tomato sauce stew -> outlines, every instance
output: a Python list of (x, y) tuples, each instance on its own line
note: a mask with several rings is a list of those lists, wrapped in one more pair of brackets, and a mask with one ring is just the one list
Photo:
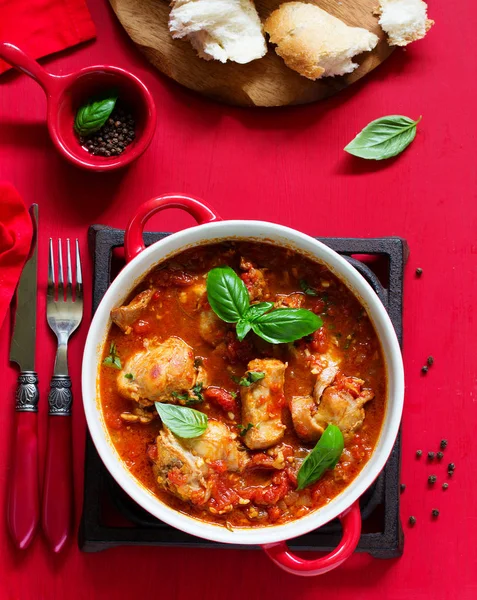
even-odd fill
[[(104, 417), (112, 441), (123, 462), (140, 483), (171, 508), (194, 517), (231, 528), (256, 527), (285, 523), (302, 517), (329, 502), (352, 482), (370, 457), (377, 442), (385, 414), (386, 374), (380, 342), (364, 308), (348, 288), (323, 265), (291, 250), (266, 243), (230, 242), (200, 246), (183, 252), (153, 268), (131, 294), (125, 305), (114, 309), (100, 370), (99, 389)], [(206, 284), (210, 270), (228, 265), (246, 286), (251, 306), (268, 301), (273, 309), (306, 309), (320, 317), (323, 326), (292, 343), (271, 343), (250, 330), (240, 342), (235, 325), (219, 318), (209, 302)], [(319, 479), (297, 490), (297, 473), (329, 424), (339, 427), (345, 444), (335, 468), (328, 468)], [(196, 436), (179, 423), (183, 407), (193, 409), (207, 416), (207, 424)], [(179, 418), (163, 424), (155, 404), (178, 411)]]

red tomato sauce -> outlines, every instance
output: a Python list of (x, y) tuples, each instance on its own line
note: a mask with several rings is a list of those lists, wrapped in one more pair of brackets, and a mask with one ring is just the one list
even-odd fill
[[(379, 340), (365, 310), (348, 288), (323, 265), (295, 252), (265, 243), (228, 242), (190, 249), (162, 263), (150, 272), (130, 296), (129, 301), (142, 291), (152, 287), (155, 291), (149, 304), (127, 335), (113, 324), (109, 332), (103, 359), (109, 354), (110, 344), (114, 343), (122, 364), (133, 354), (144, 349), (144, 341), (153, 339), (160, 343), (172, 336), (179, 337), (189, 345), (206, 370), (209, 385), (203, 392), (203, 400), (192, 407), (226, 424), (236, 436), (236, 442), (250, 459), (249, 467), (240, 472), (231, 472), (218, 460), (210, 464), (212, 487), (211, 497), (205, 505), (182, 500), (158, 485), (151, 465), (156, 453), (154, 443), (162, 426), (159, 417), (148, 423), (125, 422), (120, 414), (131, 412), (134, 402), (120, 395), (117, 388), (118, 370), (105, 365), (101, 366), (99, 388), (104, 417), (112, 442), (128, 469), (140, 482), (163, 502), (177, 510), (205, 521), (220, 523), (229, 527), (255, 527), (287, 522), (301, 517), (326, 504), (349, 485), (367, 462), (377, 442), (385, 413), (386, 381), (384, 362)], [(291, 344), (271, 345), (250, 332), (241, 343), (235, 336), (235, 325), (226, 325), (226, 332), (215, 347), (201, 337), (199, 323), (200, 311), (209, 305), (204, 301), (199, 308), (192, 288), (212, 267), (229, 265), (242, 277), (251, 294), (262, 291), (253, 271), (242, 272), (240, 266), (243, 257), (263, 273), (267, 286), (266, 301), (302, 302), (301, 306), (319, 314), (324, 325), (313, 334)], [(361, 428), (345, 437), (345, 449), (335, 469), (327, 471), (320, 480), (300, 491), (296, 490), (296, 477), (299, 465), (316, 443), (304, 443), (295, 432), (289, 408), (291, 397), (310, 395), (316, 376), (312, 372), (314, 358), (330, 350), (340, 359), (339, 374), (364, 379), (366, 388), (373, 389), (374, 398), (365, 405), (365, 418)], [(245, 375), (248, 361), (264, 357), (277, 359), (287, 363), (284, 390), (275, 405), (286, 427), (284, 438), (275, 449), (251, 450), (243, 444), (239, 379)], [(180, 485), (182, 474), (171, 468), (167, 478)], [(277, 448), (285, 461), (279, 469), (272, 467)], [(306, 286), (317, 295), (308, 295), (303, 292)]]

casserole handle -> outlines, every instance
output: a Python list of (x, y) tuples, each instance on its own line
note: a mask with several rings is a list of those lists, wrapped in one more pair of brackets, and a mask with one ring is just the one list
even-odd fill
[(60, 90), (61, 82), (61, 77), (52, 74), (46, 71), (41, 65), (25, 52), (13, 44), (6, 42), (0, 43), (0, 58), (9, 64), (32, 78), (41, 85), (47, 95), (52, 95)]
[(263, 549), (275, 564), (289, 573), (302, 576), (311, 576), (320, 575), (334, 569), (342, 564), (354, 551), (360, 539), (361, 527), (361, 516), (359, 504), (359, 499), (352, 506), (339, 516), (343, 530), (343, 536), (337, 548), (322, 558), (311, 560), (301, 558), (291, 553), (285, 541), (270, 544), (262, 545)]
[(202, 224), (222, 220), (211, 208), (201, 201), (187, 196), (176, 194), (158, 196), (144, 203), (140, 206), (128, 225), (125, 234), (125, 251), (126, 261), (129, 262), (145, 249), (145, 245), (143, 239), (143, 233), (146, 223), (155, 213), (168, 208), (179, 208), (189, 213), (197, 220), (198, 224)]

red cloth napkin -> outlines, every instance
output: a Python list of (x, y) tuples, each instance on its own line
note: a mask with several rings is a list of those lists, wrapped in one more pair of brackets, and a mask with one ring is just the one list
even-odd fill
[[(85, 0), (0, 0), (0, 39), (15, 44), (36, 59), (59, 51), (96, 37), (95, 27), (91, 19)], [(0, 74), (12, 67), (0, 59)]]
[(17, 284), (25, 261), (28, 256), (31, 244), (33, 231), (30, 216), (21, 198), (13, 186), (7, 183), (0, 182), (0, 327), (2, 324)]

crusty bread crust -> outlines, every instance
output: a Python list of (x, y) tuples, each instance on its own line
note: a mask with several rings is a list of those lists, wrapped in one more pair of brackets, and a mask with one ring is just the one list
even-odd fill
[(315, 80), (323, 76), (341, 75), (353, 71), (358, 65), (351, 60), (353, 56), (374, 49), (379, 39), (366, 29), (348, 26), (340, 20), (315, 5), (302, 2), (288, 2), (283, 4), (270, 15), (264, 24), (264, 29), (269, 35), (270, 42), (276, 45), (275, 51), (284, 61), (288, 67), (310, 79)]

